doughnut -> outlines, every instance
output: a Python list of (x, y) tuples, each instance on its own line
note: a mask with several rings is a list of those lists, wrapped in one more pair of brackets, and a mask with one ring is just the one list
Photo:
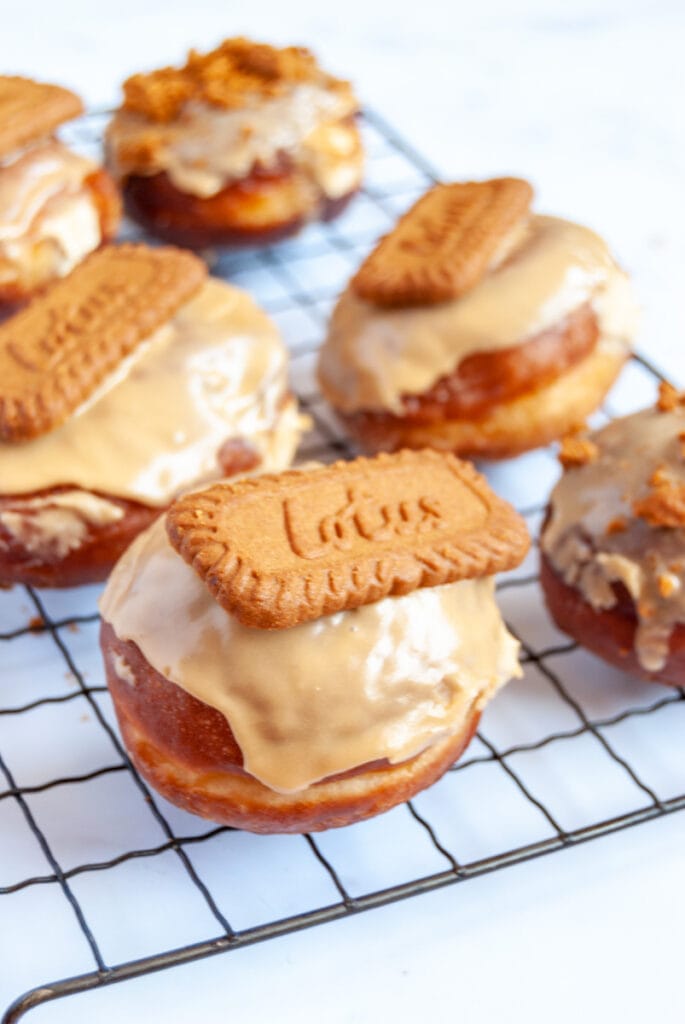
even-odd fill
[(209, 820), (255, 832), (278, 833), (316, 831), (350, 824), (394, 807), (437, 780), (464, 751), (476, 729), (483, 707), (509, 678), (520, 676), (517, 641), (506, 631), (494, 598), (494, 573), (523, 559), (529, 543), (522, 520), (467, 466), (447, 454), (407, 452), (265, 476), (233, 484), (222, 482), (179, 499), (133, 542), (113, 571), (101, 600), (101, 642), (108, 683), (125, 746), (141, 775), (170, 802)]
[[(137, 245), (104, 248), (0, 327), (0, 583), (62, 587), (103, 580), (134, 537), (153, 522), (179, 492), (209, 479), (288, 466), (305, 424), (287, 384), (287, 351), (274, 325), (244, 291), (207, 276), (205, 266), (191, 254)], [(23, 407), (25, 385), (12, 358), (17, 337), (26, 349), (45, 338), (44, 323), (54, 324), (55, 346), (75, 337), (71, 375), (73, 408), (64, 410), (56, 365), (49, 358), (44, 375), (45, 394)], [(109, 365), (95, 388), (80, 377), (109, 355), (108, 348), (128, 339), (140, 327), (135, 349)], [(90, 333), (78, 334), (87, 308), (96, 314)], [(55, 417), (44, 424), (29, 417), (46, 411)], [(169, 274), (179, 260), (178, 295)]]
[(541, 537), (541, 582), (547, 606), (556, 625), (580, 644), (608, 662), (639, 678), (676, 686), (685, 685), (685, 406), (682, 396), (666, 384), (656, 406), (616, 420), (600, 430), (564, 439), (560, 454), (566, 470), (551, 495), (546, 522)]
[(429, 446), (480, 459), (506, 458), (548, 444), (581, 424), (602, 402), (628, 356), (637, 313), (628, 282), (598, 235), (577, 224), (528, 212), (532, 189), (521, 179), (496, 179), (486, 182), (436, 186), (415, 205), (367, 258), (337, 302), (319, 358), (318, 374), (321, 388), (345, 429), (364, 451), (388, 451)]
[(267, 243), (293, 234), (313, 219), (328, 220), (340, 213), (360, 186), (364, 156), (355, 118), (359, 106), (348, 83), (324, 73), (310, 52), (300, 47), (277, 48), (234, 37), (204, 56), (191, 51), (185, 66), (134, 75), (124, 83), (124, 101), (107, 129), (107, 161), (121, 186), (128, 214), (159, 238), (193, 247)]
[(410, 760), (392, 766), (385, 758), (320, 780), (297, 794), (284, 794), (267, 787), (244, 770), (242, 755), (225, 717), (219, 711), (198, 700), (153, 669), (134, 643), (120, 641), (109, 624), (102, 624), (101, 637), (107, 680), (124, 742), (139, 772), (160, 794), (177, 806), (212, 821), (258, 833), (285, 833), (319, 831), (352, 823), (385, 811), (411, 797), (437, 780), (463, 753), (476, 730), (481, 712), (471, 709), (458, 733), (442, 740)]

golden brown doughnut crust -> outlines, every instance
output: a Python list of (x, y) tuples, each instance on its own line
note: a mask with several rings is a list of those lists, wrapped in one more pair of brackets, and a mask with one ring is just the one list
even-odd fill
[(685, 625), (676, 625), (671, 633), (669, 656), (663, 668), (656, 672), (649, 672), (640, 664), (635, 651), (634, 643), (637, 620), (632, 600), (623, 587), (614, 585), (618, 602), (612, 609), (595, 610), (579, 591), (558, 576), (545, 554), (541, 555), (540, 579), (548, 610), (557, 626), (580, 644), (612, 665), (644, 680), (678, 687), (685, 685)]
[[(102, 168), (98, 168), (85, 179), (83, 185), (89, 192), (99, 215), (101, 238), (101, 245), (109, 242), (116, 235), (121, 217), (121, 199), (117, 188), (108, 172)], [(12, 279), (3, 280), (0, 286), (0, 318), (4, 319), (16, 310), (41, 288), (50, 283), (50, 279), (45, 277), (35, 280), (27, 276), (16, 276)]]
[[(463, 752), (477, 728), (480, 712), (473, 710), (462, 732), (427, 749), (417, 757), (397, 765), (378, 762), (326, 779), (296, 794), (278, 794), (243, 771), (241, 753), (224, 716), (166, 679), (151, 666), (135, 643), (119, 639), (110, 624), (102, 622), (101, 639), (107, 678), (124, 741), (137, 769), (155, 789), (174, 804), (213, 821), (254, 832), (285, 833), (316, 831), (351, 824), (386, 810), (406, 800), (438, 779)], [(114, 665), (121, 659), (133, 681), (121, 679)]]
[(356, 193), (356, 189), (337, 199), (330, 199), (296, 168), (286, 166), (276, 170), (254, 169), (246, 178), (230, 184), (213, 196), (202, 198), (179, 190), (164, 172), (149, 176), (131, 175), (122, 184), (125, 207), (128, 214), (152, 234), (166, 241), (192, 248), (202, 248), (213, 245), (267, 244), (295, 234), (312, 219), (330, 220), (339, 215)]
[[(31, 551), (27, 546), (9, 533), (0, 519), (0, 586), (23, 584), (40, 587), (63, 588), (104, 581), (119, 558), (137, 535), (149, 526), (166, 508), (154, 507), (99, 492), (97, 496), (123, 509), (123, 516), (115, 522), (100, 524), (90, 523), (85, 537), (78, 547), (64, 554), (58, 552), (54, 547)], [(261, 464), (261, 457), (246, 440), (235, 438), (225, 442), (217, 454), (217, 462), (225, 477), (255, 469)], [(92, 493), (67, 485), (63, 485), (19, 495), (0, 495), (0, 514), (15, 509), (21, 513), (21, 503), (37, 498), (68, 492)]]
[(547, 444), (575, 430), (599, 407), (627, 359), (628, 351), (621, 346), (603, 347), (598, 344), (586, 355), (550, 379), (545, 373), (541, 386), (532, 382), (529, 388), (506, 399), (494, 402), (471, 416), (437, 418), (435, 406), (431, 407), (432, 416), (424, 421), (419, 418), (365, 412), (337, 413), (347, 432), (367, 451), (393, 451), (404, 447), (415, 448), (431, 447), (452, 451), (461, 457), (487, 459), (507, 458)]

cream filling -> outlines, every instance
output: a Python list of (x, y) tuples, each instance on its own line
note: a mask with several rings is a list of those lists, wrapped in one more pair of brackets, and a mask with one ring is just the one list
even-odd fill
[(287, 353), (275, 326), (244, 291), (210, 278), (195, 298), (183, 306), (169, 323), (148, 339), (64, 425), (34, 440), (18, 444), (0, 444), (0, 478), (3, 494), (22, 494), (63, 484), (134, 500), (153, 506), (164, 506), (182, 489), (220, 475), (216, 452), (230, 438), (246, 438), (279, 469), (288, 463), (302, 428), (294, 403), (283, 404), (287, 388)]
[[(670, 636), (675, 625), (685, 623), (685, 530), (674, 528), (656, 528), (634, 515), (633, 504), (648, 495), (652, 475), (659, 467), (675, 483), (685, 484), (685, 469), (679, 436), (685, 429), (685, 409), (668, 414), (650, 409), (615, 421), (592, 436), (600, 451), (597, 460), (564, 473), (550, 497), (550, 517), (540, 544), (555, 570), (567, 584), (578, 589), (595, 610), (613, 608), (617, 601), (611, 584), (621, 582), (633, 599), (638, 623), (634, 648), (641, 666), (648, 671), (660, 671), (668, 657)], [(626, 529), (615, 530), (615, 524), (622, 521)]]
[(461, 729), (474, 709), (480, 709), (509, 678), (520, 676), (517, 641), (506, 631), (494, 599), (494, 579), (486, 578), (419, 590), (278, 632), (244, 628), (215, 602), (201, 580), (170, 546), (162, 518), (136, 540), (115, 568), (100, 603), (101, 613), (120, 639), (134, 641), (154, 669), (226, 717), (242, 752), (246, 770), (270, 789), (294, 793), (323, 778), (383, 758), (397, 764)]
[[(34, 554), (44, 556), (48, 553), (60, 558), (79, 548), (87, 537), (91, 526), (101, 526), (120, 520), (124, 513), (121, 507), (98, 496), (80, 491), (64, 491), (50, 496), (15, 501), (10, 509), (0, 509), (0, 524), (7, 532), (11, 539), (21, 544), (24, 549)], [(0, 538), (0, 549), (4, 545)]]
[[(31, 268), (34, 261), (49, 260), (53, 273), (65, 275), (89, 252), (98, 246), (101, 240), (99, 214), (90, 193), (84, 187), (83, 182), (96, 168), (95, 163), (70, 151), (56, 141), (46, 141), (22, 151), (0, 165), (0, 259), (27, 272), (21, 276), (40, 277), (41, 268)], [(6, 270), (2, 278), (9, 277)]]
[(0, 252), (9, 265), (4, 270), (0, 267), (0, 281), (14, 280), (18, 273), (22, 280), (39, 283), (49, 277), (66, 275), (89, 253), (95, 250), (101, 242), (101, 231), (99, 214), (89, 194), (82, 193), (78, 195), (65, 195), (50, 201), (45, 211), (28, 234), (19, 239), (7, 242), (0, 246)]
[(637, 309), (627, 277), (615, 264), (603, 240), (587, 228), (556, 218), (533, 215), (523, 238), (476, 286), (457, 300), (419, 308), (381, 309), (358, 298), (350, 287), (342, 295), (333, 314), (319, 361), (320, 384), (329, 399), (340, 411), (386, 410), (402, 414), (402, 394), (421, 394), (441, 377), (454, 371), (461, 361), (475, 352), (491, 352), (514, 346), (557, 324), (580, 306), (590, 302), (597, 317), (601, 336), (629, 343), (636, 329)]
[[(245, 177), (256, 164), (269, 169), (277, 165), (280, 154), (288, 154), (296, 160), (310, 147), (305, 158), (333, 190), (342, 188), (344, 183), (335, 180), (330, 158), (334, 156), (361, 171), (361, 156), (357, 132), (338, 122), (356, 112), (357, 102), (349, 89), (333, 89), (305, 83), (293, 87), (287, 94), (267, 100), (257, 96), (239, 109), (225, 110), (198, 102), (188, 103), (173, 122), (157, 123), (127, 110), (118, 110), (107, 131), (108, 162), (119, 179), (131, 174), (152, 174), (165, 171), (175, 186), (182, 191), (202, 197), (213, 196), (231, 182)], [(137, 155), (141, 151), (148, 155), (144, 167)]]

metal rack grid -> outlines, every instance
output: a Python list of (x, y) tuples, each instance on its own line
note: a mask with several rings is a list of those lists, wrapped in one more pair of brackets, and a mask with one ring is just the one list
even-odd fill
[[(685, 764), (680, 753), (685, 692), (630, 680), (584, 653), (551, 626), (541, 606), (533, 556), (499, 582), (499, 599), (510, 628), (521, 640), (525, 678), (504, 691), (487, 711), (468, 755), (431, 789), (378, 819), (314, 837), (254, 837), (190, 817), (151, 792), (132, 766), (118, 736), (98, 660), (94, 587), (63, 593), (20, 588), (0, 595), (0, 901), (8, 934), (15, 916), (31, 929), (31, 908), (11, 902), (36, 892), (42, 922), (31, 931), (33, 965), (13, 964), (13, 986), (31, 989), (8, 1007), (2, 1024), (12, 1024), (38, 1004), (275, 937), (467, 879), (558, 850), (685, 808)], [(313, 376), (315, 354), (332, 300), (373, 240), (436, 178), (428, 164), (377, 115), (367, 110), (363, 122), (370, 164), (364, 191), (343, 217), (330, 225), (313, 226), (292, 242), (212, 257), (213, 272), (249, 289), (279, 324), (291, 348), (294, 390), (315, 424), (299, 455), (323, 460), (354, 455), (316, 391)], [(535, 531), (557, 469), (552, 453), (543, 450), (489, 470), (492, 485), (517, 505)], [(639, 355), (633, 360), (612, 397), (611, 413), (623, 413), (648, 401), (661, 374)], [(138, 933), (144, 916), (137, 903), (158, 884), (182, 921), (165, 919), (163, 937)], [(69, 127), (69, 142), (85, 151), (99, 147), (105, 114), (92, 113)], [(79, 948), (67, 962), (51, 967), (56, 949)], [(134, 893), (138, 912), (133, 928), (124, 908)], [(27, 738), (41, 737), (41, 749), (26, 750)], [(0, 993), (0, 1005), (15, 993)]]

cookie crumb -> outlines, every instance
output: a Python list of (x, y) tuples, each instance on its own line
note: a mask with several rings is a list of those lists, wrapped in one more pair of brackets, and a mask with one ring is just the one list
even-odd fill
[(599, 448), (592, 440), (575, 436), (568, 436), (562, 439), (558, 455), (559, 460), (564, 469), (579, 467), (596, 461), (599, 455)]
[(660, 412), (672, 412), (679, 406), (684, 404), (685, 400), (685, 395), (677, 390), (671, 383), (665, 381), (660, 383), (659, 388), (659, 392), (656, 407)]
[(295, 46), (280, 48), (254, 42), (243, 37), (227, 39), (211, 52), (203, 54), (190, 50), (185, 66), (180, 68), (166, 67), (147, 73), (135, 74), (124, 82), (124, 108), (159, 123), (169, 122), (178, 116), (188, 102), (203, 102), (221, 109), (236, 109), (257, 97), (270, 98), (281, 94), (295, 83), (314, 82), (330, 89), (348, 88), (348, 84), (327, 74), (320, 69), (313, 54), (305, 48)]
[(660, 594), (664, 598), (669, 598), (675, 593), (680, 590), (681, 583), (678, 577), (668, 572), (662, 572), (658, 578), (658, 586)]
[(649, 484), (654, 488), (662, 487), (668, 485), (670, 481), (669, 479), (668, 468), (663, 464), (658, 465), (649, 479)]
[(647, 496), (634, 502), (633, 507), (635, 514), (654, 527), (677, 528), (685, 527), (685, 486), (664, 480), (653, 484), (653, 488)]

